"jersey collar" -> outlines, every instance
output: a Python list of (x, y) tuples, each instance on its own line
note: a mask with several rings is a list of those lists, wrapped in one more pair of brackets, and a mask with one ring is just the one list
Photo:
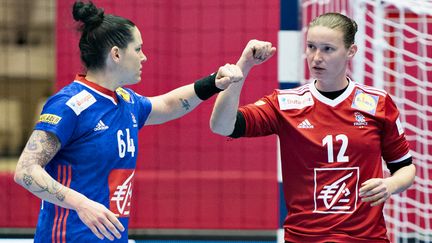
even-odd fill
[(114, 104), (117, 104), (118, 103), (118, 99), (115, 92), (105, 88), (93, 82), (89, 81), (86, 79), (84, 74), (77, 74), (75, 78), (75, 82), (77, 82), (83, 85), (97, 93), (102, 96), (106, 98), (111, 100)]
[(321, 102), (330, 106), (334, 107), (341, 103), (342, 102), (347, 98), (348, 98), (354, 89), (355, 86), (353, 81), (348, 77), (347, 78), (349, 82), (347, 89), (338, 97), (337, 98), (333, 100), (326, 97), (319, 92), (316, 88), (314, 82), (310, 82), (309, 84), (309, 88), (313, 96)]

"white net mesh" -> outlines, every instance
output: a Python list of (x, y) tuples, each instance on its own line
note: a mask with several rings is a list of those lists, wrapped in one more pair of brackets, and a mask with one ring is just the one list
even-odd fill
[[(412, 152), (417, 171), (414, 185), (401, 194), (395, 195), (386, 203), (385, 212), (391, 242), (432, 242), (432, 130), (432, 1), (420, 0), (337, 0), (333, 1), (317, 0), (302, 0), (303, 18), (303, 32), (305, 32), (307, 25), (311, 19), (325, 12), (340, 12), (354, 18), (360, 27), (355, 39), (359, 49), (351, 69), (354, 80), (385, 89), (391, 94), (401, 113), (401, 117)], [(306, 67), (304, 79), (309, 79)]]

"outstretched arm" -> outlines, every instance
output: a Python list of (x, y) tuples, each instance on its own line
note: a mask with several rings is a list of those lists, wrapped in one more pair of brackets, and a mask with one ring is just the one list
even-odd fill
[(241, 70), (243, 74), (243, 79), (236, 83), (231, 85), (225, 90), (218, 95), (211, 117), (210, 122), (211, 130), (215, 133), (225, 136), (232, 134), (236, 120), (237, 110), (238, 110), (240, 94), (246, 78), (253, 66), (260, 64), (266, 61), (276, 52), (276, 48), (269, 42), (254, 40), (250, 40), (243, 51), (241, 56), (237, 63), (237, 65)]
[(76, 210), (80, 218), (92, 231), (98, 238), (102, 239), (107, 238), (113, 241), (114, 237), (110, 234), (114, 234), (119, 239), (121, 236), (117, 229), (124, 231), (124, 228), (116, 216), (103, 205), (89, 199), (80, 193), (63, 185), (54, 179), (45, 171), (43, 167), (48, 164), (60, 149), (60, 143), (56, 136), (45, 131), (35, 130), (32, 134), (18, 161), (14, 177), (15, 182), (16, 182), (38, 197), (44, 200), (65, 208)]
[(221, 67), (220, 67), (216, 75), (212, 75), (200, 81), (198, 85), (196, 83), (183, 86), (167, 93), (159, 96), (149, 98), (152, 104), (152, 110), (147, 120), (145, 125), (160, 124), (183, 116), (193, 110), (206, 99), (218, 92), (225, 89), (233, 83), (240, 81), (243, 77), (241, 71), (236, 65), (231, 64), (227, 64)]

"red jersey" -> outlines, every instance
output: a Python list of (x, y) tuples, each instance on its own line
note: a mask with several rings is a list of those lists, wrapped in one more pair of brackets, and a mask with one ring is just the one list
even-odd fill
[(385, 91), (350, 81), (346, 90), (334, 100), (328, 99), (319, 92), (312, 83), (294, 89), (284, 90), (276, 90), (270, 95), (266, 96), (255, 103), (239, 108), (246, 120), (245, 137), (265, 136), (276, 133), (280, 139), (283, 185), (288, 214), (284, 223), (285, 240), (292, 242), (388, 242), (385, 223), (382, 211), (383, 205), (371, 207), (369, 203), (362, 203), (358, 193), (362, 183), (370, 178), (383, 178), (382, 159), (388, 163), (397, 163), (410, 157), (409, 146), (400, 123), (398, 110), (391, 98)]

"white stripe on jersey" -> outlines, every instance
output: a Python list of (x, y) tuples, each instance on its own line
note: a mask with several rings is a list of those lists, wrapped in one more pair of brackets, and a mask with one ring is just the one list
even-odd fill
[(278, 91), (278, 94), (297, 94), (301, 95), (309, 91), (309, 86), (307, 85), (303, 85), (303, 86), (291, 89), (279, 90), (281, 89), (276, 90)]
[(369, 86), (361, 84), (356, 83), (356, 86), (361, 89), (369, 93), (371, 93), (385, 97), (387, 94), (387, 92), (383, 90), (379, 89)]
[(407, 154), (400, 158), (399, 159), (387, 162), (388, 163), (397, 163), (407, 159), (413, 156), (409, 153), (407, 153)]

